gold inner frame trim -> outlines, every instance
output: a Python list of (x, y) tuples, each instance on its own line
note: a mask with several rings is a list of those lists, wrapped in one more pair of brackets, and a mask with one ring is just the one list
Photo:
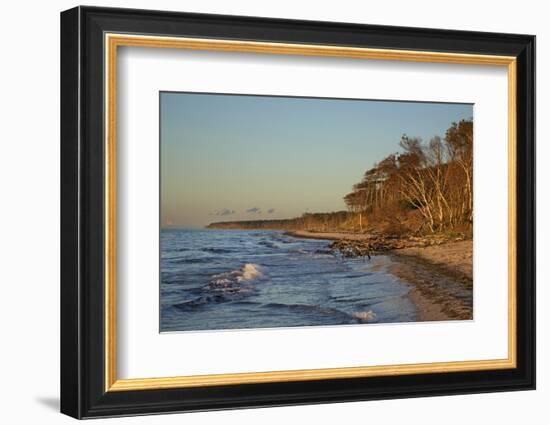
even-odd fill
[[(106, 33), (104, 41), (105, 51), (105, 141), (105, 284), (105, 391), (126, 391), (279, 382), (365, 377), (407, 375), (421, 373), (439, 373), (504, 369), (515, 368), (517, 363), (516, 350), (516, 310), (517, 306), (516, 293), (516, 118), (516, 57), (472, 54), (332, 46), (191, 38)], [(508, 77), (508, 357), (504, 359), (352, 367), (203, 375), (122, 379), (117, 379), (116, 268), (117, 261), (116, 224), (117, 198), (116, 194), (117, 78), (117, 49), (122, 46), (218, 51), (271, 54), (334, 57), (379, 60), (501, 66), (507, 67)]]

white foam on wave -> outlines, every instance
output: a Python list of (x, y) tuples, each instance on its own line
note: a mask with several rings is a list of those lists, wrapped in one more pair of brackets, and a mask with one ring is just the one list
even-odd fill
[(376, 313), (375, 313), (371, 310), (367, 311), (361, 311), (352, 313), (352, 316), (362, 322), (371, 322), (376, 319)]
[(212, 276), (209, 286), (212, 289), (225, 291), (226, 290), (235, 292), (245, 290), (248, 285), (244, 284), (252, 280), (263, 276), (260, 266), (253, 263), (246, 263), (245, 265), (238, 269), (226, 272)]
[(242, 272), (241, 276), (238, 276), (237, 279), (239, 282), (243, 280), (247, 280), (246, 281), (261, 277), (262, 273), (259, 266), (257, 264), (251, 263), (247, 263), (242, 267), (241, 272)]
[(215, 275), (211, 281), (211, 284), (214, 286), (220, 286), (230, 284), (231, 282), (230, 280), (224, 277), (220, 278), (217, 277), (221, 276), (223, 275)]

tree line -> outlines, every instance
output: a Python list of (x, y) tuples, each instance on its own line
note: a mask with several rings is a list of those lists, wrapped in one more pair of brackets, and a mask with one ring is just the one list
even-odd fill
[(451, 125), (443, 138), (436, 136), (425, 143), (419, 138), (403, 135), (399, 144), (402, 151), (388, 156), (366, 171), (361, 181), (354, 185), (352, 191), (343, 198), (348, 208), (355, 214), (356, 225), (361, 230), (370, 225), (385, 221), (388, 226), (401, 231), (433, 233), (451, 230), (471, 231), (473, 215), (473, 120), (463, 120)]
[(318, 213), (305, 213), (299, 217), (288, 219), (278, 219), (256, 220), (237, 221), (215, 222), (208, 225), (207, 228), (230, 229), (245, 229), (296, 230), (309, 230), (326, 231), (336, 229), (340, 229), (346, 226), (346, 224), (353, 221), (355, 214), (348, 211), (336, 211), (338, 212)]

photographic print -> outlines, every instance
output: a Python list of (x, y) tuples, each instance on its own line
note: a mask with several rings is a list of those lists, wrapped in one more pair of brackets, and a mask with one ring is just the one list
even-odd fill
[(473, 104), (176, 92), (160, 92), (160, 332), (419, 322), (473, 319)]
[(158, 11), (80, 6), (61, 13), (61, 206), (61, 341), (60, 412), (79, 419), (87, 418), (358, 401), (535, 389), (536, 356), (535, 105), (535, 37), (530, 35)]

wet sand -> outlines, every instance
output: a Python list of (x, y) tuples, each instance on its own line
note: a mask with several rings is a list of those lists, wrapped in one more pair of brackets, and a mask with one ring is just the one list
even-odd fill
[(460, 241), (447, 243), (435, 246), (421, 247), (413, 247), (394, 250), (397, 254), (405, 256), (418, 257), (436, 266), (443, 268), (448, 272), (455, 275), (460, 278), (472, 280), (473, 276), (473, 244), (471, 240)]
[(394, 255), (400, 262), (393, 267), (392, 273), (404, 280), (414, 283), (409, 295), (418, 307), (420, 315), (420, 320), (473, 320), (473, 241), (465, 241), (451, 242), (435, 246), (405, 248), (393, 251)]
[(464, 276), (460, 276), (447, 268), (435, 265), (425, 260), (421, 257), (394, 255), (396, 262), (390, 269), (391, 273), (410, 284), (411, 288), (409, 295), (413, 302), (417, 305), (419, 312), (419, 320), (424, 321), (455, 320), (473, 320), (473, 288), (472, 281)]

